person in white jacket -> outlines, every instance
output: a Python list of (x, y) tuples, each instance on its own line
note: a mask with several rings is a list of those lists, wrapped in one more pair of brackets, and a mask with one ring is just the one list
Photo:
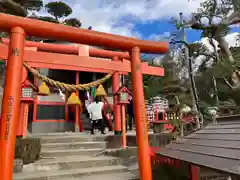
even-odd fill
[(91, 103), (87, 108), (90, 118), (91, 124), (91, 134), (94, 134), (94, 129), (99, 126), (100, 126), (101, 130), (101, 133), (104, 134), (105, 134), (105, 124), (103, 118), (102, 112), (104, 104), (103, 101), (102, 103), (99, 97), (96, 97), (94, 102)]

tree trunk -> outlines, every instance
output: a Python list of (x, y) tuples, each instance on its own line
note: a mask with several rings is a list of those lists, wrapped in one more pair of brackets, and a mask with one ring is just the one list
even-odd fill
[[(233, 65), (234, 65), (235, 61), (235, 60), (229, 47), (229, 45), (227, 41), (222, 37), (215, 37), (218, 42), (219, 42), (219, 46), (221, 49), (228, 57), (229, 62)], [(229, 87), (233, 89), (239, 89), (240, 87), (240, 78), (238, 74), (240, 74), (239, 70), (235, 69), (233, 69), (231, 80), (232, 80), (232, 83), (227, 82), (229, 83), (226, 84), (230, 85)], [(237, 66), (233, 66), (233, 68), (235, 67)], [(237, 74), (237, 76), (234, 75)]]
[[(213, 82), (214, 96), (215, 104), (218, 108), (219, 106), (219, 100), (217, 86), (216, 80), (215, 76), (212, 77)], [(209, 37), (209, 42), (212, 46), (214, 50), (214, 57), (215, 55), (216, 59), (214, 59), (214, 64), (218, 63), (218, 59), (219, 55), (218, 56), (217, 48), (213, 41), (213, 40), (212, 36), (210, 39)], [(222, 44), (224, 47), (228, 47), (228, 43), (226, 42), (222, 42)], [(225, 39), (221, 38), (219, 38), (219, 40), (222, 39), (225, 41)]]
[(219, 106), (219, 100), (217, 86), (216, 79), (213, 75), (213, 80), (214, 92), (215, 104), (218, 108)]
[(215, 37), (219, 44), (219, 46), (221, 49), (221, 50), (225, 51), (223, 52), (227, 54), (225, 55), (227, 55), (230, 62), (233, 63), (235, 62), (234, 58), (231, 51), (229, 47), (229, 43), (222, 37)]
[(191, 86), (190, 90), (192, 102), (193, 109), (198, 113), (200, 119), (201, 120), (199, 121), (198, 117), (196, 122), (198, 130), (200, 127), (200, 121), (201, 121), (202, 125), (203, 124), (203, 120), (202, 115), (199, 108), (198, 103), (198, 98), (196, 86), (193, 73), (192, 60), (191, 56), (190, 58), (190, 53), (188, 48), (185, 48), (185, 52), (187, 60), (187, 63), (188, 75), (190, 79)]
[[(190, 57), (188, 57), (188, 66), (189, 76), (191, 84), (191, 91), (193, 106), (194, 108), (197, 112), (200, 117), (199, 117), (202, 124), (203, 124), (203, 118), (201, 114), (200, 109), (198, 105), (198, 98), (196, 86), (193, 74), (192, 62), (192, 58)], [(198, 130), (200, 127), (200, 123), (198, 117), (196, 123), (197, 125)]]
[[(184, 51), (187, 63), (186, 68), (187, 66), (188, 74), (188, 75), (190, 79), (191, 85), (191, 90), (190, 88), (191, 94), (192, 104), (193, 108), (197, 111), (198, 115), (200, 115), (201, 122), (203, 123), (203, 119), (198, 106), (198, 100), (196, 87), (193, 75), (192, 58), (190, 56), (190, 50), (188, 44), (186, 48), (186, 41), (187, 41), (186, 36), (185, 29), (183, 25), (184, 24), (183, 15), (184, 14), (180, 13), (180, 23), (182, 27), (181, 27), (183, 38), (183, 40), (185, 43), (184, 47), (185, 45)], [(198, 117), (196, 121), (197, 126), (198, 130), (200, 127), (200, 123)]]

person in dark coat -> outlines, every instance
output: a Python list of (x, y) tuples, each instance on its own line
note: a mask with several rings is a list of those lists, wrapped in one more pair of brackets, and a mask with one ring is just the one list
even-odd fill
[(134, 120), (134, 113), (133, 104), (133, 100), (131, 99), (129, 100), (128, 109), (128, 115), (129, 113), (128, 120), (128, 124), (127, 122), (128, 127), (126, 127), (126, 132), (128, 129), (129, 126), (129, 130), (132, 131), (132, 128)]

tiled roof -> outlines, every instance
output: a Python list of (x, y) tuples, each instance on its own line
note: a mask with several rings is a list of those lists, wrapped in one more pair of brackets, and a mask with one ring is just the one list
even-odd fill
[(221, 118), (221, 120), (218, 124), (214, 125), (210, 125), (190, 135), (176, 141), (175, 141), (161, 149), (158, 154), (192, 163), (197, 165), (211, 168), (234, 174), (240, 175), (240, 116), (236, 116), (231, 118)]

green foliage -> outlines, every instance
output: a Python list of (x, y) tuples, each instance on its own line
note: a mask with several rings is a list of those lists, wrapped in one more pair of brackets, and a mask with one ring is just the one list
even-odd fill
[[(239, 50), (235, 52), (228, 49), (228, 44), (224, 38), (228, 34), (230, 30), (230, 25), (236, 24), (240, 23), (240, 0), (224, 0), (220, 1), (212, 0), (205, 0), (201, 5), (197, 12), (192, 14), (191, 20), (187, 22), (183, 20), (183, 23), (178, 20), (174, 19), (172, 21), (176, 26), (178, 28), (184, 27), (187, 28), (192, 28), (190, 29), (201, 31), (203, 37), (209, 37), (209, 43), (213, 46), (212, 37), (219, 42), (220, 51), (209, 52), (208, 48), (204, 47), (200, 43), (190, 45), (190, 55), (192, 56), (205, 55), (205, 59), (201, 62), (199, 66), (196, 70), (194, 79), (196, 83), (200, 104), (205, 104), (205, 106), (212, 106), (218, 104), (217, 101), (226, 101), (233, 100), (237, 104), (239, 103), (239, 99), (237, 95), (237, 91), (228, 85), (226, 83), (225, 79), (229, 80), (229, 82), (233, 82), (235, 84), (240, 84), (237, 82), (235, 83), (233, 80), (233, 72), (239, 71), (240, 63), (239, 59), (240, 55)], [(220, 20), (218, 22), (214, 21), (216, 18)]]
[(43, 6), (43, 1), (41, 0), (7, 0), (3, 1), (0, 1), (0, 4), (1, 12), (8, 14), (19, 16), (27, 17), (26, 16), (28, 15), (28, 11), (39, 11)]
[[(54, 2), (50, 2), (46, 4), (44, 6), (49, 14), (50, 14), (54, 17), (48, 16), (40, 16), (40, 17), (35, 14), (29, 16), (29, 18), (36, 19), (53, 23), (61, 23), (70, 26), (77, 27), (81, 27), (81, 23), (78, 19), (74, 18), (65, 19), (62, 21), (58, 20), (61, 18), (65, 18), (70, 15), (72, 11), (71, 7), (67, 4), (61, 1), (58, 1)], [(0, 8), (1, 6), (3, 12), (9, 14), (11, 14), (19, 16), (26, 16), (28, 15), (28, 11), (39, 11), (43, 6), (43, 1), (41, 0), (7, 0), (9, 1), (0, 2)], [(1, 33), (1, 37), (5, 37), (6, 35)]]
[(12, 0), (16, 3), (19, 4), (26, 9), (32, 11), (40, 11), (40, 10), (43, 6), (43, 1), (41, 0)]
[(176, 118), (172, 119), (169, 121), (172, 126), (175, 127), (176, 127), (178, 133), (179, 132), (181, 131), (181, 127), (182, 121), (181, 123), (180, 119), (179, 119)]
[[(145, 99), (150, 99), (148, 98), (153, 97), (157, 95), (158, 95), (159, 79), (160, 78), (162, 77), (156, 77), (149, 75), (143, 75), (144, 91)], [(155, 87), (155, 88), (152, 87), (156, 86)]]
[(37, 18), (39, 19), (37, 20), (48, 21), (46, 22), (57, 23), (58, 25), (59, 21), (52, 17), (48, 16), (41, 16)]
[[(177, 97), (180, 101), (182, 103), (186, 104), (191, 105), (191, 98), (189, 92), (189, 84), (184, 82), (181, 78), (182, 64), (178, 61), (172, 59), (174, 58), (170, 55), (169, 51), (161, 60), (161, 62), (159, 66), (164, 68), (165, 73), (163, 77), (157, 77), (146, 75), (143, 76), (144, 87), (145, 93), (145, 99), (148, 99), (152, 97), (159, 96), (163, 96), (170, 100), (173, 96), (174, 100)], [(149, 63), (152, 60), (148, 60)]]
[(41, 147), (41, 143), (39, 138), (24, 138), (19, 137), (16, 141), (15, 152), (15, 159), (19, 159), (23, 160), (23, 164), (27, 164), (31, 163), (35, 161), (40, 157)]
[(69, 18), (71, 19), (66, 19), (64, 22), (64, 24), (69, 26), (78, 27), (80, 28), (82, 24), (78, 19), (74, 18)]
[[(234, 102), (238, 105), (240, 103), (240, 99), (238, 95), (238, 90), (232, 89), (225, 83), (224, 78), (226, 78), (230, 79), (233, 70), (232, 69), (232, 64), (228, 62), (230, 61), (225, 60), (226, 57), (222, 54), (220, 54), (220, 61), (216, 63), (209, 67), (206, 67), (206, 62), (202, 62), (202, 65), (201, 63), (199, 69), (197, 72), (196, 77), (195, 79), (201, 104), (207, 104), (208, 106), (212, 106), (216, 105), (215, 100), (215, 94), (214, 90), (213, 77), (215, 77), (217, 82), (217, 92), (220, 102), (222, 101), (222, 102), (230, 100), (230, 99), (235, 101)], [(238, 55), (239, 53), (238, 48), (232, 48), (232, 52), (234, 57), (236, 60), (236, 64), (240, 64), (240, 58), (239, 60)]]
[(48, 13), (55, 17), (56, 19), (63, 18), (69, 16), (72, 12), (72, 11), (71, 7), (67, 4), (61, 1), (58, 1), (54, 2), (50, 2), (45, 5), (45, 7)]
[[(69, 26), (76, 27), (80, 28), (82, 24), (78, 19), (74, 18), (70, 18), (66, 19), (72, 12), (72, 10), (70, 6), (65, 3), (60, 1), (55, 1), (57, 2), (51, 2), (45, 5), (45, 7), (47, 10), (47, 12), (53, 16), (55, 17), (48, 16), (40, 17), (37, 19), (54, 23), (58, 23), (63, 24)], [(63, 18), (61, 21), (60, 18)]]

